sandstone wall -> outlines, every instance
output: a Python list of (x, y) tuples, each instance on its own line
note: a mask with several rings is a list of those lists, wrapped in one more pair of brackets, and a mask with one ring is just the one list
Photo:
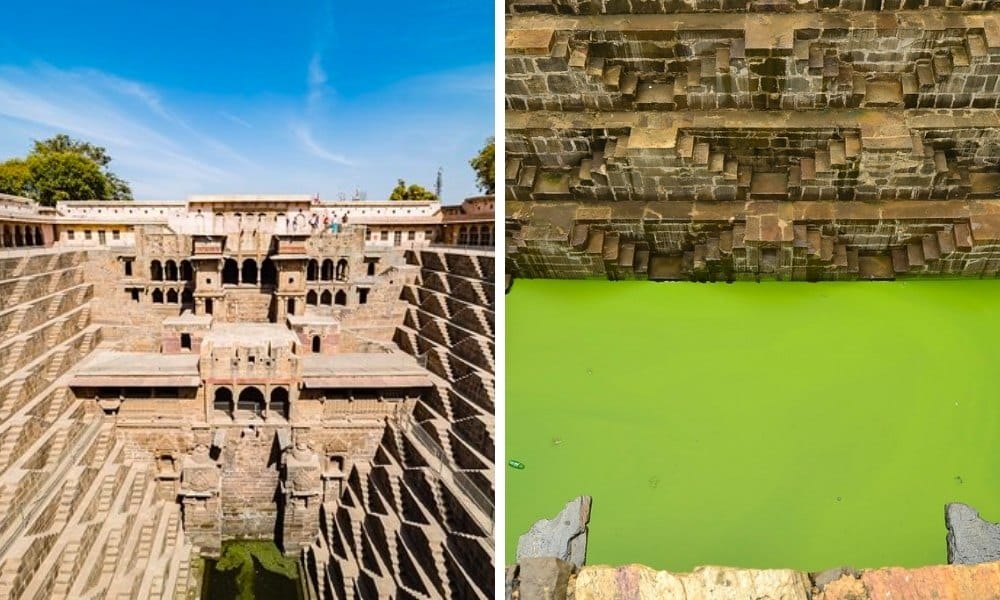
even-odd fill
[(340, 598), (421, 597), (492, 598), (493, 564), (493, 288), (493, 254), (485, 251), (443, 251), (428, 249), (410, 255), (420, 270), (416, 281), (401, 288), (406, 305), (404, 321), (396, 327), (395, 342), (405, 351), (426, 362), (436, 386), (412, 407), (412, 412), (388, 420), (372, 461), (352, 467), (338, 502), (328, 502), (323, 513), (323, 536), (305, 551), (305, 563), (317, 593)]
[(151, 461), (127, 459), (123, 441), (117, 440), (112, 426), (92, 400), (75, 398), (69, 391), (67, 372), (103, 340), (100, 327), (90, 317), (104, 307), (92, 302), (95, 290), (106, 290), (89, 279), (90, 273), (102, 268), (100, 259), (92, 263), (84, 252), (35, 251), (0, 254), (0, 379), (0, 500), (6, 508), (0, 517), (0, 598), (100, 598), (113, 596), (158, 598), (188, 591), (191, 548), (183, 539), (178, 507), (155, 494)]
[(619, 567), (587, 566), (572, 574), (569, 564), (554, 559), (529, 559), (508, 570), (509, 596), (520, 600), (573, 598), (577, 600), (636, 600), (643, 598), (701, 600), (743, 600), (749, 598), (765, 598), (778, 600), (880, 600), (887, 598), (923, 599), (946, 598), (957, 600), (994, 600), (1000, 597), (1000, 562), (972, 565), (930, 566), (910, 569), (886, 568), (865, 570), (839, 569), (813, 574), (789, 570), (751, 570), (709, 566), (696, 568), (692, 573), (673, 573), (636, 565)]
[(984, 2), (919, 3), (855, 2), (792, 3), (776, 0), (728, 3), (631, 0), (513, 0), (507, 4), (505, 173), (508, 263), (515, 275), (534, 277), (586, 277), (717, 280), (775, 277), (783, 279), (886, 279), (916, 275), (993, 277), (998, 274), (1000, 154), (997, 102), (1000, 97), (1000, 21)]

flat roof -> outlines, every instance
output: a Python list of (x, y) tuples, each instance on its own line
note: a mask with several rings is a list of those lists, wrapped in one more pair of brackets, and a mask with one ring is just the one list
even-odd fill
[(306, 355), (301, 357), (302, 379), (304, 386), (311, 388), (358, 388), (403, 387), (429, 387), (432, 383), (427, 371), (417, 363), (416, 359), (409, 355), (401, 352), (392, 353), (348, 353), (329, 355)]
[(287, 315), (286, 318), (292, 326), (313, 325), (317, 325), (326, 326), (335, 325), (340, 323), (340, 319), (326, 315), (311, 314), (307, 313), (306, 315)]
[(200, 383), (198, 365), (200, 357), (196, 354), (163, 354), (155, 352), (125, 352), (104, 350), (95, 352), (78, 366), (71, 382), (72, 387), (151, 387), (155, 386), (174, 387), (197, 387)]
[(214, 347), (258, 347), (266, 345), (277, 346), (290, 346), (298, 342), (298, 337), (283, 324), (259, 323), (214, 323), (203, 339), (203, 344), (210, 344)]

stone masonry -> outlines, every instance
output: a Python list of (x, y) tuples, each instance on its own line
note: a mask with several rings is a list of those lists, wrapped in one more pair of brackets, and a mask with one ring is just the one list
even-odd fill
[[(23, 199), (0, 198), (0, 499), (8, 509), (0, 514), (0, 598), (199, 598), (201, 556), (216, 556), (224, 539), (267, 539), (302, 561), (302, 582), (310, 598), (488, 597), (493, 583), (493, 252), (428, 244), (444, 230), (423, 231), (444, 221), (422, 205), (365, 203), (353, 213), (371, 217), (329, 228), (310, 225), (307, 213), (322, 210), (309, 197), (211, 197), (189, 202), (187, 215), (175, 204), (39, 209)], [(115, 229), (84, 248), (58, 242), (69, 229), (89, 240), (89, 227)], [(423, 241), (402, 244), (407, 229), (419, 228)], [(208, 234), (201, 207), (215, 214)], [(411, 485), (405, 498), (390, 495)]]
[(1000, 180), (1000, 26), (993, 2), (786, 1), (509, 0), (506, 39), (506, 183), (508, 265), (518, 276), (728, 280), (767, 277), (786, 279), (888, 279), (917, 275), (994, 277), (1000, 270), (1000, 206), (995, 199)]
[(305, 559), (320, 596), (342, 598), (453, 598), (484, 599), (493, 598), (494, 440), (494, 253), (480, 250), (442, 251), (428, 249), (410, 253), (408, 260), (421, 267), (418, 279), (402, 291), (408, 304), (404, 321), (395, 331), (396, 344), (405, 352), (426, 361), (434, 387), (420, 398), (410, 413), (388, 421), (372, 463), (354, 463), (338, 505), (330, 505), (324, 510), (323, 536), (307, 550)]

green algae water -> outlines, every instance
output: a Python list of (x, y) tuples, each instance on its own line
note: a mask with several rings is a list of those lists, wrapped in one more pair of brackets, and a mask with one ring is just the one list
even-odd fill
[(203, 573), (202, 596), (205, 600), (302, 600), (303, 596), (299, 581), (298, 564), (295, 558), (284, 557), (273, 541), (257, 541), (233, 540), (224, 542), (219, 560), (206, 559)]
[(1000, 521), (1000, 281), (956, 280), (891, 282), (719, 284), (517, 280), (507, 298), (506, 458), (524, 463), (524, 470), (507, 468), (506, 562), (513, 563), (517, 539), (536, 519), (553, 517), (572, 496), (593, 495), (588, 564), (642, 563), (662, 569), (687, 570), (700, 564), (815, 570), (846, 564), (862, 567), (946, 563), (944, 504), (955, 500), (974, 505), (985, 519)]

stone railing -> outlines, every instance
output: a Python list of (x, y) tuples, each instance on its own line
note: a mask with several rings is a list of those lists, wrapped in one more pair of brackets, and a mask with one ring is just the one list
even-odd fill
[(445, 472), (448, 479), (454, 482), (466, 497), (488, 517), (490, 533), (492, 532), (495, 521), (495, 510), (493, 500), (489, 497), (465, 474), (453, 467), (452, 460), (441, 446), (413, 419), (412, 415), (408, 414), (397, 419), (397, 423), (401, 431), (405, 434), (410, 434), (422, 444), (425, 450), (431, 453), (437, 461), (436, 469), (429, 469), (440, 475)]

